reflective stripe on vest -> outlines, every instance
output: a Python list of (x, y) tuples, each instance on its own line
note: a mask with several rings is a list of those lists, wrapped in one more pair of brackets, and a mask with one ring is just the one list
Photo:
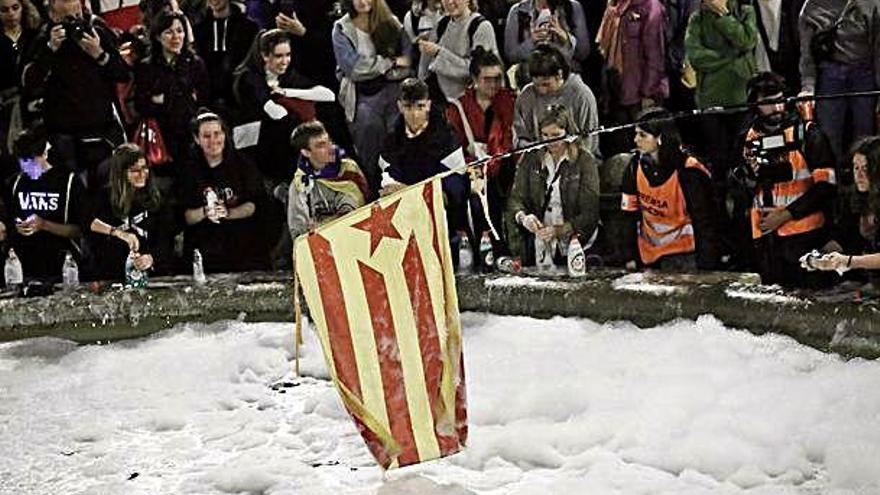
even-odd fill
[[(800, 150), (793, 150), (788, 152), (787, 158), (792, 170), (792, 180), (774, 184), (772, 192), (772, 208), (777, 211), (785, 208), (797, 200), (818, 182), (836, 183), (834, 168), (822, 168), (811, 172), (803, 155)], [(825, 218), (821, 211), (817, 211), (802, 218), (788, 221), (775, 231), (781, 236), (789, 236), (809, 232), (824, 226)], [(753, 239), (759, 239), (762, 235), (760, 224), (764, 201), (764, 192), (759, 188), (756, 192), (750, 213)], [(791, 143), (794, 139), (794, 126), (784, 129), (784, 137), (787, 143)], [(760, 137), (760, 133), (752, 127), (747, 134), (747, 140), (753, 140)]]
[[(641, 260), (646, 264), (651, 264), (666, 255), (690, 253), (695, 251), (695, 243), (693, 225), (687, 209), (683, 191), (679, 179), (678, 171), (673, 172), (666, 182), (656, 187), (652, 187), (643, 172), (641, 166), (637, 165), (638, 204), (642, 214), (642, 219), (639, 225), (638, 242)], [(697, 168), (708, 174), (708, 172), (699, 161), (689, 156), (684, 167)]]

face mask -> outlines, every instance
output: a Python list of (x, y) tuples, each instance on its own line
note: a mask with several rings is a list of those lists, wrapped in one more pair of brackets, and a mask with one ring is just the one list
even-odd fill
[(36, 158), (24, 158), (19, 160), (20, 169), (32, 180), (36, 180), (40, 178), (44, 171), (40, 164), (38, 162)]

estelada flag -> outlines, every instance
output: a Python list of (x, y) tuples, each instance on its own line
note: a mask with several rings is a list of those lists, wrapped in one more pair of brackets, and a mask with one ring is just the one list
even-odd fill
[(467, 433), (465, 389), (460, 322), (440, 178), (435, 178), (404, 189), (297, 238), (294, 252), (296, 270), (334, 384), (373, 456), (385, 470), (451, 455), (464, 447)]

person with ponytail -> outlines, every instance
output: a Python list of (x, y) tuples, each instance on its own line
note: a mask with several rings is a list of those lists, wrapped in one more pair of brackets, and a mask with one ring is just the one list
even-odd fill
[(340, 85), (339, 100), (345, 111), (355, 148), (372, 189), (377, 190), (382, 178), (378, 166), (378, 157), (384, 136), (392, 134), (397, 114), (396, 102), (399, 95), (399, 82), (412, 73), (411, 60), (408, 53), (410, 43), (399, 20), (392, 14), (384, 0), (344, 0), (342, 5), (346, 14), (334, 24), (332, 38)]
[(269, 268), (268, 248), (261, 218), (265, 218), (266, 200), (261, 176), (252, 162), (232, 148), (225, 121), (219, 115), (202, 108), (191, 125), (194, 140), (198, 148), (194, 161), (185, 168), (181, 189), (186, 227), (184, 238), (185, 257), (189, 259), (195, 249), (200, 249), (206, 273), (264, 270)]
[[(255, 136), (256, 148), (251, 155), (256, 162), (265, 178), (276, 184), (289, 182), (295, 170), (296, 155), (288, 144), (292, 131), (301, 123), (315, 119), (317, 114), (316, 104), (335, 101), (335, 96), (330, 89), (316, 84), (293, 68), (290, 35), (279, 29), (272, 29), (259, 34), (247, 58), (236, 70), (234, 91), (238, 106), (237, 124), (254, 126), (258, 129)], [(240, 145), (244, 149), (250, 146)]]
[(637, 148), (630, 164), (623, 176), (621, 209), (631, 215), (629, 242), (626, 267), (634, 270), (638, 264), (663, 270), (711, 270), (717, 268), (719, 260), (719, 245), (715, 221), (710, 172), (697, 158), (690, 156), (682, 149), (680, 136), (677, 127), (667, 110), (655, 107), (644, 110), (638, 117), (634, 142)]

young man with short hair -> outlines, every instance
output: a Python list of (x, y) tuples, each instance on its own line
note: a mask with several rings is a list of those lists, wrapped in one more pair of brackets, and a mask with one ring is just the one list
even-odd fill
[(345, 157), (344, 151), (334, 144), (323, 124), (317, 120), (298, 125), (291, 137), (291, 144), (294, 149), (299, 151), (297, 169), (289, 187), (288, 206), (288, 225), (292, 240), (317, 225), (345, 214), (356, 209), (364, 204), (369, 192), (366, 179), (355, 161)]

